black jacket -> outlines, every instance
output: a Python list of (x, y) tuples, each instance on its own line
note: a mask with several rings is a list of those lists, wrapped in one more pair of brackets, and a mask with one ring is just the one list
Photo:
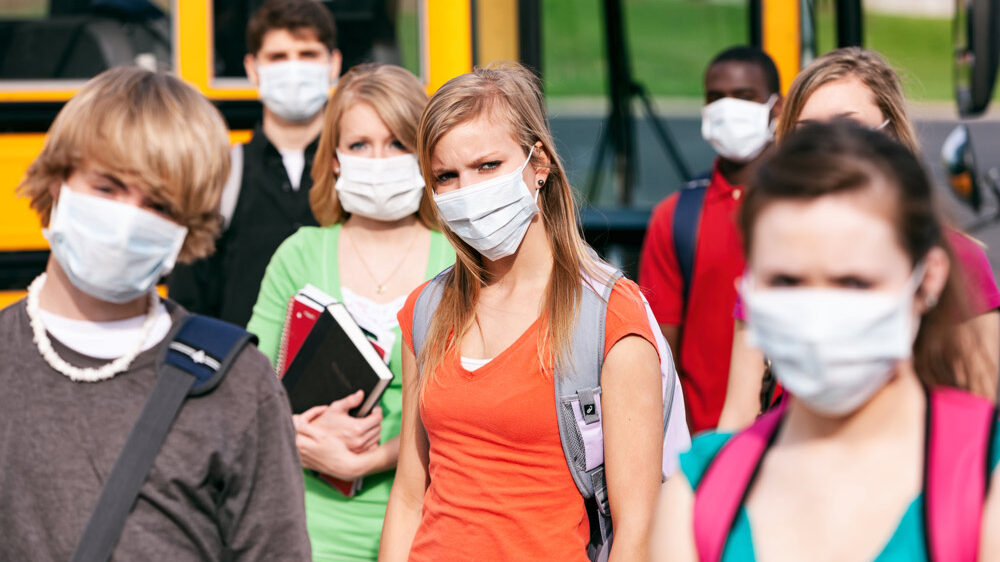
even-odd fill
[(305, 165), (298, 190), (293, 190), (280, 154), (258, 126), (249, 142), (244, 145), (241, 190), (229, 225), (218, 240), (215, 254), (189, 265), (178, 264), (168, 280), (169, 296), (191, 311), (215, 317), (245, 327), (250, 318), (267, 265), (278, 246), (301, 226), (317, 224), (309, 205), (308, 195), (312, 186), (311, 167), (318, 142), (315, 138), (305, 150)]

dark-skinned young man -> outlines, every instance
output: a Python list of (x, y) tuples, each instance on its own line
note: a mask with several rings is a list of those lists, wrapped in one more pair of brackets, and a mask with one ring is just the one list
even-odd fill
[(777, 69), (769, 56), (757, 48), (740, 46), (727, 49), (714, 58), (705, 72), (705, 105), (702, 110), (702, 135), (718, 154), (711, 172), (693, 181), (661, 201), (653, 211), (641, 255), (639, 279), (679, 368), (691, 433), (716, 427), (723, 406), (729, 369), (737, 281), (744, 268), (742, 244), (736, 219), (746, 179), (772, 140), (774, 117), (780, 112), (781, 92)]

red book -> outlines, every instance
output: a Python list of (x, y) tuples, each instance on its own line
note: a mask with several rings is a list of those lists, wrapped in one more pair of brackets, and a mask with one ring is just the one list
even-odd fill
[[(346, 359), (351, 348), (360, 351), (362, 356), (369, 356), (367, 364), (375, 367), (381, 381), (376, 387), (367, 389), (364, 403), (349, 413), (356, 416), (365, 416), (377, 405), (377, 401), (392, 375), (384, 363), (386, 352), (373, 342), (374, 335), (359, 327), (341, 303), (312, 285), (306, 285), (289, 302), (284, 329), (282, 335), (277, 364), (294, 411), (299, 414), (313, 404), (317, 396), (325, 395), (319, 391), (328, 390), (320, 380), (329, 376), (329, 356), (319, 361), (327, 366), (317, 373), (313, 357), (317, 354), (327, 355), (334, 350), (319, 351), (317, 346), (326, 347), (331, 343), (327, 335), (335, 322), (341, 327), (336, 333), (345, 334), (339, 330), (346, 330), (352, 343), (345, 343), (342, 339), (331, 341), (341, 352), (334, 352), (334, 363), (340, 363), (340, 358)], [(315, 474), (346, 496), (351, 497), (361, 489), (362, 479), (344, 481), (322, 473)], [(371, 345), (378, 355), (356, 347), (366, 341)], [(293, 365), (300, 351), (306, 354), (293, 369), (294, 373), (289, 374), (289, 368)], [(358, 364), (344, 366), (352, 373), (358, 373)], [(351, 389), (344, 387), (334, 398), (351, 393)]]

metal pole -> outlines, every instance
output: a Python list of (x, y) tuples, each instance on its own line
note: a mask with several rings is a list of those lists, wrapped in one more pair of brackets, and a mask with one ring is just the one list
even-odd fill
[(837, 36), (837, 41), (838, 47), (863, 46), (863, 19), (862, 4), (861, 0), (836, 0)]
[(621, 0), (604, 0), (606, 42), (609, 70), (609, 90), (612, 106), (608, 125), (610, 129), (609, 134), (614, 150), (614, 179), (616, 202), (622, 206), (628, 206), (631, 201), (632, 192), (635, 182), (635, 147), (633, 126), (631, 114), (631, 86), (632, 82), (626, 41), (624, 35), (624, 24)]
[(542, 47), (541, 0), (518, 0), (519, 38), (519, 59), (521, 63), (534, 70), (537, 75), (542, 76)]

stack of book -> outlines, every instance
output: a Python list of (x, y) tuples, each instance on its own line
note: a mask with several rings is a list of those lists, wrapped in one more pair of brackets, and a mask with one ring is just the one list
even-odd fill
[[(386, 364), (387, 351), (380, 348), (373, 342), (374, 336), (360, 327), (343, 304), (312, 285), (307, 285), (290, 300), (277, 363), (279, 375), (288, 395), (293, 413), (300, 414), (315, 406), (327, 405), (363, 389), (365, 398), (360, 405), (348, 412), (356, 417), (366, 417), (377, 404), (394, 376)], [(361, 486), (361, 479), (349, 482), (320, 474), (323, 479), (349, 497), (357, 493)]]

